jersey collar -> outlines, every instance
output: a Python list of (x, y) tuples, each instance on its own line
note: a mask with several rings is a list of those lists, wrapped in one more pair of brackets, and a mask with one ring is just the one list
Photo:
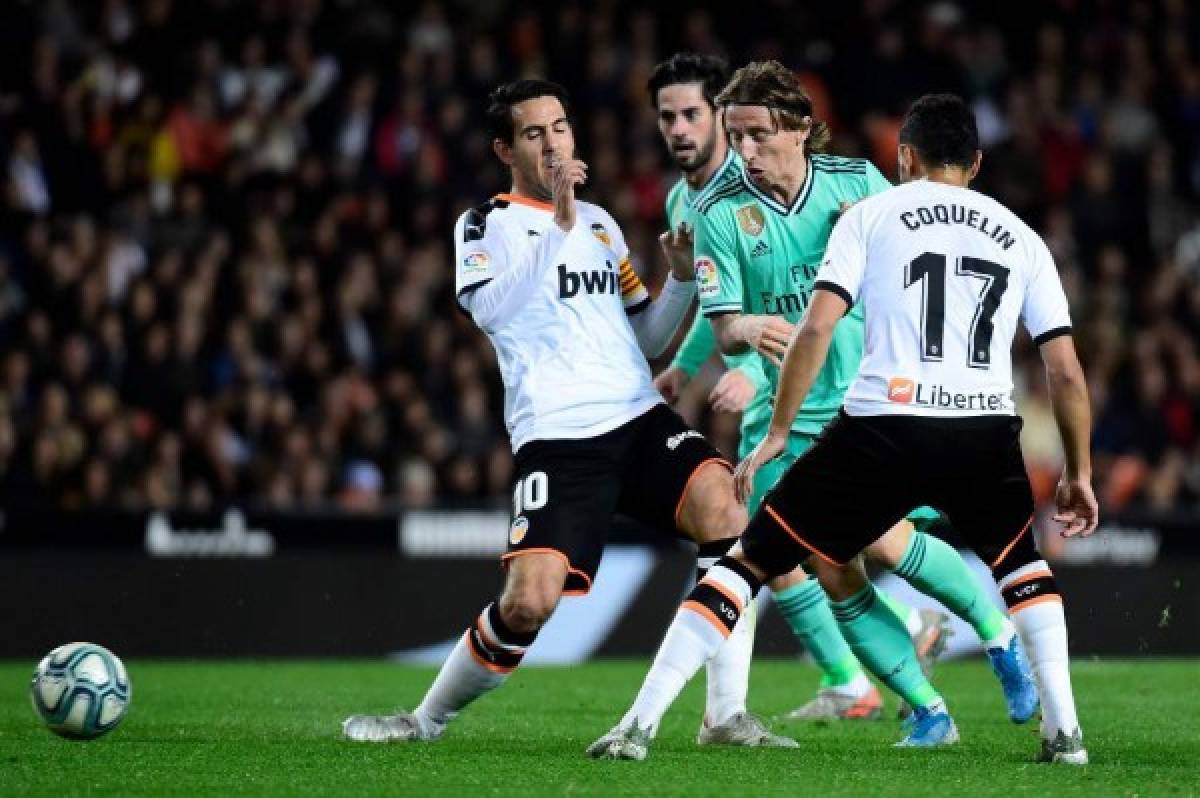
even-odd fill
[(743, 162), (741, 171), (742, 181), (747, 190), (764, 205), (783, 216), (799, 214), (811, 193), (814, 180), (814, 171), (811, 157), (806, 156), (806, 178), (790, 207), (785, 206), (761, 190), (747, 174)]
[(689, 202), (693, 202), (713, 186), (718, 179), (722, 176), (734, 161), (736, 159), (736, 155), (732, 147), (727, 147), (727, 152), (725, 157), (718, 168), (713, 172), (705, 183), (696, 190), (692, 190), (685, 180), (684, 184), (687, 188)]
[(509, 193), (496, 194), (496, 199), (503, 200), (512, 203), (524, 205), (536, 209), (546, 211), (553, 212), (554, 208), (552, 203), (540, 201), (535, 199)]

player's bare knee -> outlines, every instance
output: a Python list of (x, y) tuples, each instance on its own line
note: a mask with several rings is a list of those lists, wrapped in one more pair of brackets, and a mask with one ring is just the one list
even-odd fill
[(793, 571), (771, 579), (767, 584), (770, 590), (776, 593), (787, 589), (803, 582), (809, 578), (802, 567), (797, 567)]
[(860, 592), (868, 583), (860, 556), (845, 565), (837, 565), (813, 556), (808, 564), (814, 571), (822, 586), (831, 600), (845, 600)]
[(732, 479), (727, 469), (716, 464), (703, 466), (703, 471), (698, 474), (685, 497), (680, 519), (681, 529), (699, 543), (735, 537), (743, 531), (748, 521), (746, 509), (735, 497)]
[(873, 562), (890, 570), (897, 568), (903, 560), (915, 529), (914, 525), (907, 519), (903, 519), (893, 526), (881, 537), (864, 550), (865, 556)]
[(555, 590), (549, 588), (529, 585), (516, 590), (506, 590), (500, 601), (499, 609), (502, 619), (510, 628), (519, 633), (534, 633), (543, 626), (552, 614), (557, 604), (561, 589)]
[(549, 618), (561, 597), (567, 572), (565, 564), (559, 557), (540, 553), (535, 553), (515, 558), (511, 563), (507, 581), (499, 602), (499, 608), (503, 621), (516, 632), (529, 633), (537, 631)]

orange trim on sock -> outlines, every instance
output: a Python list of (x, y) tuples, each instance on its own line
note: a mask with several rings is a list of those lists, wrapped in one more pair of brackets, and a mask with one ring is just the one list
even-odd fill
[(508, 552), (501, 556), (501, 563), (506, 565), (509, 559), (528, 554), (539, 553), (548, 553), (556, 556), (563, 560), (569, 573), (576, 576), (584, 581), (586, 587), (581, 589), (562, 590), (562, 595), (578, 596), (587, 594), (591, 587), (591, 578), (585, 572), (574, 567), (565, 553), (556, 549), (545, 547), (532, 547)]
[(821, 559), (832, 565), (840, 567), (845, 563), (840, 563), (823, 553), (799, 536), (784, 520), (780, 515), (769, 506), (764, 503), (762, 507), (783, 530), (799, 543)]
[(489, 662), (476, 651), (470, 639), (470, 630), (465, 634), (466, 646), (472, 657), (479, 665), (495, 673), (502, 674), (510, 674), (516, 667), (505, 667)]
[(1053, 578), (1053, 573), (1048, 569), (1042, 569), (1022, 576), (1016, 580), (1005, 585), (1003, 589), (1009, 589), (1033, 580), (1040, 578)]
[(737, 609), (740, 614), (744, 609), (743, 603), (724, 586), (705, 577), (699, 584), (705, 584), (715, 589), (728, 599)]
[(541, 210), (550, 211), (554, 209), (552, 203), (540, 201), (535, 199), (509, 193), (496, 194), (496, 198), (513, 203), (524, 205)]
[(1046, 594), (1027, 600), (1009, 608), (1010, 615), (1022, 610), (1042, 603), (1051, 602), (1056, 602), (1062, 604), (1062, 599), (1060, 595), (1056, 594)]
[(481, 638), (487, 643), (498, 648), (502, 647), (499, 641), (495, 639), (490, 635), (486, 631), (482, 621), (482, 616), (476, 618), (475, 626)]
[(1024, 527), (1002, 551), (996, 560), (989, 565), (994, 569), (1004, 560), (1016, 544), (1029, 530), (1034, 519), (1032, 514)]
[(721, 465), (732, 473), (733, 468), (729, 462), (723, 458), (716, 457), (706, 459), (697, 465), (689, 476), (685, 484), (678, 500), (674, 515), (675, 528), (680, 529), (680, 517), (689, 491), (694, 480), (704, 467), (711, 463), (716, 463)]
[(710, 622), (716, 628), (723, 638), (728, 638), (731, 632), (717, 617), (709, 608), (691, 599), (682, 602), (681, 609), (685, 608), (695, 612)]

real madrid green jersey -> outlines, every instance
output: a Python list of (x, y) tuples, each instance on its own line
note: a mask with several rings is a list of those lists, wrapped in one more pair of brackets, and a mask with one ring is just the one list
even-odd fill
[[(740, 184), (742, 167), (740, 159), (733, 150), (729, 149), (721, 165), (701, 188), (693, 191), (684, 178), (680, 178), (669, 193), (666, 202), (666, 214), (669, 227), (674, 230), (687, 219), (695, 203), (715, 192), (727, 190), (731, 186)], [(770, 391), (758, 357), (753, 352), (746, 355), (723, 356), (724, 361), (729, 368), (740, 368), (755, 386), (755, 395), (743, 412), (742, 421), (743, 436), (751, 427), (769, 422), (771, 410)], [(709, 322), (699, 312), (671, 364), (693, 376), (708, 359), (716, 348), (715, 339)]]
[[(728, 180), (694, 200), (690, 217), (695, 229), (694, 253), (698, 291), (703, 314), (710, 318), (724, 314), (777, 315), (797, 324), (806, 310), (832, 227), (845, 203), (853, 203), (891, 187), (887, 180), (868, 161), (815, 154), (808, 159), (806, 180), (791, 205), (785, 206), (757, 187), (741, 169), (736, 181)], [(857, 307), (837, 325), (826, 361), (792, 429), (812, 435), (820, 431), (836, 414), (861, 362), (863, 351), (863, 316)], [(759, 356), (771, 397), (775, 394), (779, 369)]]

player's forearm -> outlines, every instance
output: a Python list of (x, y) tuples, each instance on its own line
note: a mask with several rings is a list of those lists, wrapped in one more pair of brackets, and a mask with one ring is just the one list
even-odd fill
[(710, 319), (717, 346), (723, 355), (742, 355), (752, 351), (752, 318), (739, 313), (717, 315)]
[(489, 282), (472, 289), (460, 298), (460, 302), (480, 328), (490, 331), (502, 328), (516, 316), (536, 290), (547, 270), (569, 234), (555, 225), (547, 228), (539, 240), (538, 245), (531, 257), (511, 266)]
[(678, 281), (673, 275), (669, 275), (661, 292), (644, 310), (632, 317), (630, 321), (642, 352), (650, 359), (660, 356), (667, 347), (695, 297), (695, 281)]
[(1047, 363), (1047, 381), (1051, 401), (1063, 444), (1067, 477), (1074, 479), (1090, 479), (1092, 471), (1090, 453), (1091, 414), (1085, 375), (1077, 362), (1073, 366), (1069, 364), (1061, 367), (1051, 363)]
[(789, 345), (781, 367), (777, 393), (769, 433), (775, 435), (787, 435), (818, 375), (825, 360), (833, 333), (833, 325), (811, 324), (806, 320), (797, 329)]

